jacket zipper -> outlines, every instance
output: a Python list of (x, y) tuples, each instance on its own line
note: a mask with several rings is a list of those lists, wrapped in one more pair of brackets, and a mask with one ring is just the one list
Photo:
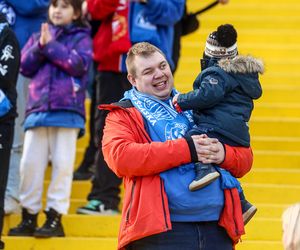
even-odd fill
[(135, 187), (136, 183), (136, 179), (134, 178), (132, 187), (131, 191), (131, 195), (130, 200), (129, 208), (126, 215), (126, 225), (128, 224), (131, 210), (132, 206), (132, 204), (134, 192)]
[(169, 229), (167, 221), (166, 211), (164, 199), (163, 194), (163, 186), (162, 179), (160, 179), (160, 183), (161, 191), (162, 202), (164, 217), (166, 229)]

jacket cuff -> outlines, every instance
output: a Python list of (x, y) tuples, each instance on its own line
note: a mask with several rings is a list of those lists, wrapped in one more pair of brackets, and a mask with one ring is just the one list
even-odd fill
[(195, 146), (192, 138), (190, 137), (192, 136), (189, 136), (185, 135), (184, 138), (187, 142), (190, 150), (191, 158), (191, 162), (198, 162), (198, 158)]

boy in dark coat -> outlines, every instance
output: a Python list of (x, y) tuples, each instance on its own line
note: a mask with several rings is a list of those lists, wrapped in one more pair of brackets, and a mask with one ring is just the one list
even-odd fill
[[(197, 126), (189, 132), (192, 134), (207, 134), (208, 136), (217, 138), (223, 143), (233, 146), (250, 146), (250, 139), (248, 123), (254, 106), (252, 101), (261, 97), (262, 91), (258, 77), (258, 73), (263, 73), (263, 62), (250, 56), (239, 56), (237, 48), (237, 33), (232, 25), (226, 24), (218, 27), (217, 31), (212, 32), (207, 39), (203, 58), (201, 62), (202, 71), (195, 80), (193, 87), (194, 90), (186, 94), (180, 94), (174, 97), (173, 102), (178, 111), (192, 109), (194, 113), (194, 119)], [(239, 187), (244, 221), (245, 225), (251, 218), (257, 210), (253, 205), (246, 201), (242, 191), (238, 182), (235, 178), (225, 178), (224, 175), (228, 176), (228, 172), (216, 168), (210, 164), (203, 164), (200, 162), (195, 165), (196, 176), (193, 182), (189, 186), (190, 191), (194, 191), (207, 185), (219, 177), (221, 172), (223, 188)]]

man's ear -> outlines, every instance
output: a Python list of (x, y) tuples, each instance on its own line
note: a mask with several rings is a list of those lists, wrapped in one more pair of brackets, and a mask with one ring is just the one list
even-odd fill
[(136, 84), (135, 77), (133, 75), (129, 74), (127, 76), (128, 81), (134, 86), (136, 86)]

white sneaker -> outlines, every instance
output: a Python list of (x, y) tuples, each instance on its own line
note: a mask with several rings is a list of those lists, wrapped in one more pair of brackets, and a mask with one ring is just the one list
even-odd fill
[(6, 197), (5, 196), (4, 207), (4, 211), (6, 215), (11, 214), (20, 214), (21, 212), (21, 206), (19, 202), (15, 199), (10, 196)]

